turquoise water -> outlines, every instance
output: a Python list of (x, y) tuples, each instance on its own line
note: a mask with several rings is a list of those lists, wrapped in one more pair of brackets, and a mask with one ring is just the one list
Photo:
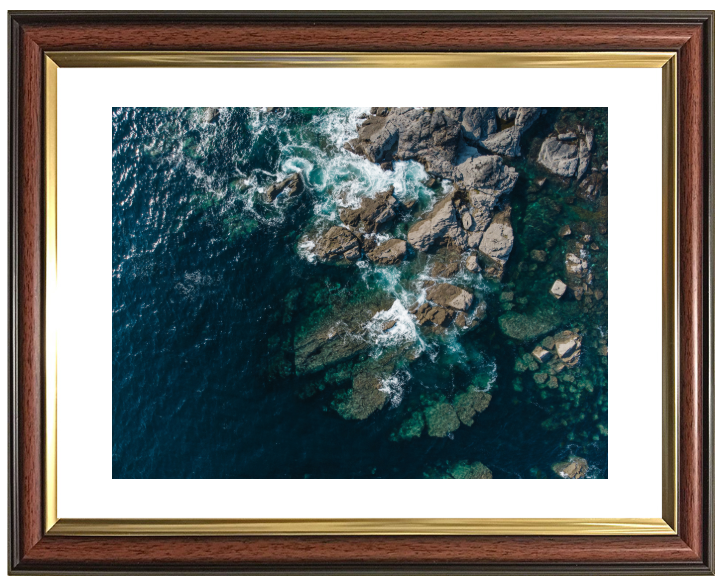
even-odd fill
[[(397, 199), (416, 206), (380, 238), (403, 237), (418, 215), (451, 189), (450, 183), (426, 186), (428, 175), (417, 161), (395, 162), (391, 172), (343, 149), (368, 109), (221, 109), (216, 123), (204, 123), (202, 109), (113, 109), (113, 478), (415, 478), (443, 476), (459, 462), (483, 462), (496, 478), (555, 477), (551, 466), (573, 454), (588, 459), (591, 477), (607, 478), (607, 357), (597, 353), (607, 341), (607, 236), (597, 232), (607, 220), (606, 202), (580, 199), (576, 183), (551, 178), (538, 190), (537, 179), (549, 175), (532, 161), (551, 126), (594, 125), (598, 165), (607, 158), (607, 110), (551, 109), (523, 138), (524, 159), (508, 161), (521, 175), (511, 197), (515, 243), (502, 284), (464, 270), (447, 281), (469, 289), (486, 310), (484, 320), (470, 332), (452, 326), (442, 335), (421, 329), (407, 310), (422, 298), (434, 262), (444, 254), (413, 254), (398, 267), (380, 267), (363, 260), (345, 267), (319, 262), (312, 252), (314, 231), (331, 223), (339, 225), (338, 211), (393, 185)], [(552, 318), (553, 331), (575, 328), (583, 334), (583, 354), (577, 367), (560, 374), (556, 388), (537, 382), (526, 356), (542, 338), (524, 344), (506, 337), (499, 328), (499, 318), (508, 313)], [(548, 278), (563, 277), (565, 242), (556, 232), (564, 223), (576, 227), (581, 222), (588, 226), (599, 249), (592, 254), (594, 285), (605, 297), (557, 302), (548, 292)], [(361, 353), (308, 374), (296, 366), (297, 344), (310, 334), (356, 320), (365, 327)], [(441, 437), (429, 436), (427, 426), (417, 434), (418, 421), (472, 389), (493, 395), (488, 408)], [(371, 372), (379, 376), (386, 399), (382, 407), (362, 419), (345, 419), (354, 374)], [(300, 197), (267, 203), (262, 193), (281, 175), (301, 170), (307, 189)], [(531, 250), (547, 249), (547, 263), (532, 261)], [(397, 323), (388, 331), (382, 329), (389, 319)], [(512, 290), (512, 303), (500, 298)]]

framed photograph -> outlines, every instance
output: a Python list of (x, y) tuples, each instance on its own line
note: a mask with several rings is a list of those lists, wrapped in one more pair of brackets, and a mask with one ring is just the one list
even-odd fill
[(10, 568), (12, 573), (342, 572), (593, 573), (713, 573), (712, 369), (714, 12), (11, 12), (10, 109), (10, 449)]

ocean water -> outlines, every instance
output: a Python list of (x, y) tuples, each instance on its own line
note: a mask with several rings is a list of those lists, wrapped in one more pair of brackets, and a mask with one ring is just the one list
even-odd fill
[[(203, 108), (116, 108), (113, 116), (113, 478), (418, 478), (443, 476), (456, 462), (483, 462), (496, 478), (553, 478), (552, 465), (574, 455), (587, 459), (591, 478), (607, 478), (607, 358), (594, 351), (607, 337), (607, 306), (585, 301), (557, 303), (547, 292), (547, 278), (560, 275), (565, 260), (561, 241), (548, 252), (548, 264), (532, 263), (528, 253), (555, 238), (561, 225), (607, 220), (601, 205), (577, 198), (576, 184), (550, 179), (539, 192), (535, 180), (548, 176), (532, 161), (551, 126), (592, 125), (596, 131), (598, 164), (607, 158), (607, 111), (603, 109), (552, 109), (523, 137), (524, 158), (508, 161), (521, 175), (511, 197), (515, 243), (502, 284), (465, 271), (447, 281), (469, 288), (485, 304), (487, 317), (470, 333), (451, 327), (445, 335), (429, 334), (418, 327), (408, 308), (424, 299), (434, 255), (416, 254), (397, 267), (379, 267), (365, 261), (344, 267), (319, 262), (312, 253), (314, 229), (339, 223), (338, 207), (359, 206), (361, 199), (393, 186), (400, 201), (416, 201), (420, 212), (451, 189), (449, 182), (429, 189), (425, 169), (415, 161), (395, 162), (391, 172), (343, 149), (368, 109), (288, 108), (271, 112), (247, 108), (223, 108), (215, 123), (203, 122)], [(353, 363), (334, 365), (312, 374), (295, 373), (293, 342), (351, 309), (369, 310), (362, 335), (371, 345), (356, 362), (381, 362), (400, 349), (403, 356), (383, 369), (381, 390), (389, 397), (382, 409), (361, 420), (344, 419), (336, 408), (352, 385), (346, 373)], [(510, 311), (528, 314), (550, 314), (557, 318), (557, 329), (578, 328), (583, 335), (583, 356), (573, 378), (554, 389), (536, 385), (531, 372), (517, 365), (537, 343), (520, 344), (501, 334), (497, 318)], [(445, 437), (398, 438), (402, 424), (443, 398), (450, 400), (471, 386), (491, 393), (489, 408)], [(299, 169), (307, 186), (301, 197), (266, 203), (263, 192), (270, 184)], [(592, 257), (595, 286), (607, 293), (607, 238), (593, 235), (600, 248)], [(407, 216), (383, 237), (403, 237), (415, 217)], [(513, 304), (499, 301), (501, 291), (514, 291)], [(397, 322), (389, 331), (382, 330), (389, 319)]]

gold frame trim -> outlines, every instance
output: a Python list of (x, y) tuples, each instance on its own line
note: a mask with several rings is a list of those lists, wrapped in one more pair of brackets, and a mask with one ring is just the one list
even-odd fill
[[(675, 535), (677, 523), (677, 422), (677, 296), (676, 222), (677, 198), (677, 56), (675, 52), (410, 53), (255, 52), (159, 52), (67, 51), (45, 53), (45, 101), (46, 285), (46, 355), (44, 411), (45, 417), (44, 518), (46, 534), (67, 536), (287, 535)], [(662, 518), (640, 519), (490, 518), (472, 519), (115, 519), (59, 519), (57, 515), (57, 96), (57, 71), (58, 67), (334, 67), (485, 68), (662, 68), (663, 232), (663, 332)]]

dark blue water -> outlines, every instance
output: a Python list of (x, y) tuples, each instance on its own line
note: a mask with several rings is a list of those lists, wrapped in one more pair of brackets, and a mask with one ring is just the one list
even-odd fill
[[(273, 114), (245, 108), (223, 109), (216, 123), (203, 123), (202, 109), (113, 109), (113, 478), (414, 478), (443, 475), (450, 465), (460, 461), (483, 462), (497, 478), (553, 477), (551, 465), (573, 454), (588, 459), (592, 477), (607, 478), (607, 363), (600, 355), (585, 353), (578, 374), (588, 386), (570, 383), (552, 391), (535, 385), (531, 373), (515, 371), (516, 360), (533, 348), (510, 341), (498, 330), (497, 319), (505, 310), (497, 295), (508, 286), (515, 291), (516, 312), (558, 306), (546, 292), (545, 278), (529, 268), (528, 252), (553, 236), (561, 224), (608, 217), (596, 205), (573, 199), (574, 188), (550, 181), (541, 196), (531, 188), (538, 167), (523, 159), (511, 162), (522, 175), (512, 195), (515, 243), (504, 285), (469, 276), (462, 278), (488, 305), (488, 319), (473, 333), (433, 338), (403, 324), (402, 343), (416, 351), (415, 358), (397, 363), (389, 380), (391, 401), (365, 420), (346, 420), (334, 409), (338, 397), (352, 385), (335, 366), (311, 375), (296, 375), (293, 365), (293, 342), (340, 310), (384, 300), (404, 311), (413, 299), (426, 262), (420, 256), (391, 269), (376, 269), (369, 265), (343, 267), (317, 263), (303, 247), (307, 233), (319, 222), (337, 219), (337, 208), (395, 184), (396, 196), (428, 206), (443, 192), (425, 187), (426, 173), (416, 162), (398, 162), (390, 173), (342, 149), (342, 144), (354, 135), (360, 109), (289, 109)], [(471, 385), (480, 386), (493, 395), (489, 408), (445, 438), (396, 439), (401, 423), (440, 398), (451, 398)], [(552, 122), (593, 121), (601, 151), (607, 148), (607, 111), (554, 110), (526, 136), (529, 157)], [(607, 310), (576, 303), (565, 307), (560, 328), (581, 328), (587, 343), (607, 336)], [(294, 202), (265, 203), (261, 192), (281, 174), (301, 169), (309, 189)], [(607, 290), (607, 240), (602, 240), (595, 267), (598, 285)], [(562, 249), (549, 250), (549, 266), (562, 267)], [(401, 222), (396, 233), (406, 230), (410, 222)], [(384, 353), (379, 343), (370, 355)]]

